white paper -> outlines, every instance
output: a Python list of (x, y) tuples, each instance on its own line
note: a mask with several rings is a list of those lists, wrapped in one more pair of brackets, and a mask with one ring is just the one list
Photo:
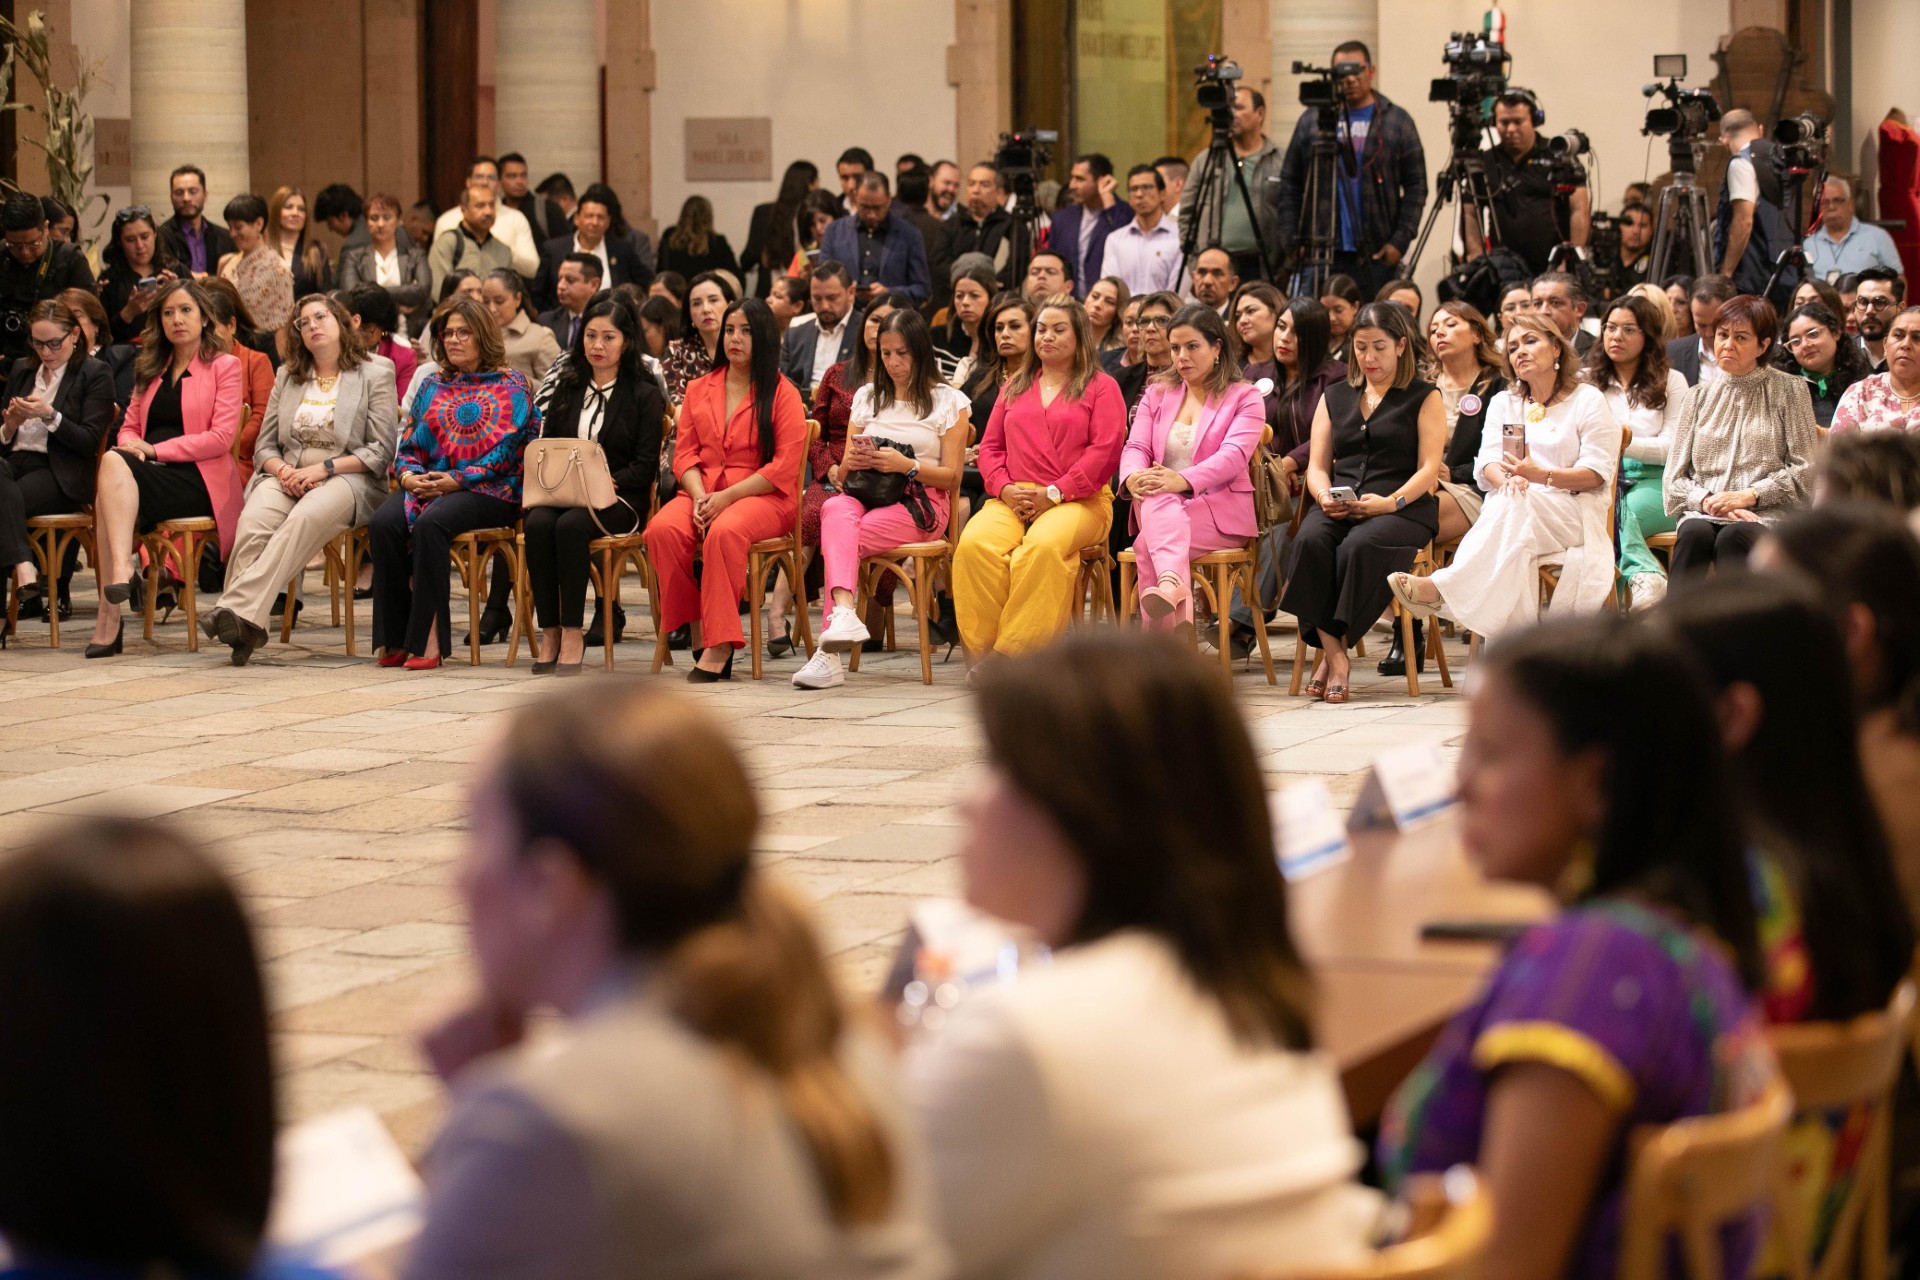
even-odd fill
[(1456, 771), (1441, 755), (1437, 747), (1429, 744), (1414, 744), (1385, 751), (1375, 758), (1372, 769), (1386, 807), (1395, 825), (1402, 830), (1437, 817), (1452, 805), (1456, 798)]
[(268, 1248), (273, 1259), (325, 1266), (344, 1266), (407, 1241), (417, 1234), (422, 1222), (424, 1188), (420, 1178), (377, 1114), (369, 1107), (340, 1109), (285, 1128), (280, 1134), (277, 1151), (277, 1189), (268, 1228)]
[(1352, 853), (1347, 833), (1324, 779), (1316, 777), (1296, 783), (1268, 796), (1280, 867), (1285, 879), (1292, 882), (1345, 860)]

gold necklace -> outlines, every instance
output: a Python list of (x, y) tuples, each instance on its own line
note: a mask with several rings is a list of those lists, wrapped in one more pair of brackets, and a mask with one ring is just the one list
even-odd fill
[(332, 391), (339, 381), (340, 373), (327, 377), (315, 376), (315, 384), (322, 392)]

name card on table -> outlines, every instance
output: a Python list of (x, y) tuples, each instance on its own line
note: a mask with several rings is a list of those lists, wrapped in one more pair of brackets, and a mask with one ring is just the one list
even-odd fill
[(1324, 780), (1316, 777), (1289, 786), (1268, 797), (1283, 878), (1292, 883), (1312, 873), (1338, 863), (1351, 856), (1351, 844)]
[(1442, 815), (1457, 799), (1456, 771), (1435, 745), (1417, 744), (1388, 750), (1375, 757), (1348, 823), (1351, 831), (1390, 825), (1403, 831)]
[(321, 1115), (283, 1129), (277, 1143), (277, 1186), (268, 1229), (268, 1250), (274, 1260), (337, 1268), (365, 1260), (405, 1243), (418, 1233), (423, 1220), (424, 1189), (421, 1180), (380, 1118), (370, 1107), (355, 1106)]

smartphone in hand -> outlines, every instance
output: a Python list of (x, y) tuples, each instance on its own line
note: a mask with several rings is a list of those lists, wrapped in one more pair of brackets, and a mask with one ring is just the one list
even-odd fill
[(1347, 504), (1355, 504), (1358, 500), (1358, 494), (1351, 486), (1334, 486), (1329, 489), (1328, 494), (1330, 500), (1336, 503)]

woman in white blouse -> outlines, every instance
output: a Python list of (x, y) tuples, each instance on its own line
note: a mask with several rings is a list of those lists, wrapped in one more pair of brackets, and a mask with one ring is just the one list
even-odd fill
[(909, 1096), (920, 1115), (934, 1177), (937, 1215), (961, 1279), (1222, 1280), (1281, 1267), (1306, 1273), (1341, 1272), (1362, 1260), (1377, 1199), (1354, 1182), (1361, 1161), (1334, 1063), (1313, 1047), (1310, 978), (1293, 944), (1256, 753), (1225, 681), (1169, 633), (1088, 628), (1017, 661), (979, 667), (979, 704), (989, 760), (979, 791), (966, 802), (961, 857), (969, 903), (1032, 931), (1052, 949), (1051, 962), (962, 999), (938, 1037), (911, 1043), (906, 1061)]
[(398, 438), (395, 374), (391, 361), (365, 353), (351, 337), (351, 320), (342, 304), (325, 294), (303, 297), (282, 343), (289, 356), (278, 372), (255, 446), (256, 473), (247, 489), (218, 606), (202, 615), (201, 626), (209, 638), (230, 646), (233, 665), (242, 665), (268, 640), (267, 625), (276, 595), (331, 539), (369, 519), (386, 495), (386, 479)]
[(796, 688), (825, 689), (845, 682), (838, 654), (854, 649), (870, 637), (854, 606), (860, 559), (909, 543), (937, 541), (946, 536), (950, 489), (960, 474), (970, 433), (970, 406), (966, 395), (941, 381), (931, 332), (919, 312), (901, 308), (882, 320), (877, 341), (881, 375), (856, 391), (850, 409), (847, 444), (841, 462), (828, 470), (828, 484), (845, 490), (852, 475), (864, 471), (907, 476), (903, 499), (870, 508), (861, 497), (844, 491), (829, 499), (821, 511), (821, 548), (828, 612), (819, 650), (791, 679)]
[(1600, 341), (1588, 351), (1586, 379), (1601, 390), (1614, 421), (1633, 430), (1619, 474), (1619, 572), (1627, 584), (1632, 609), (1646, 609), (1665, 595), (1665, 570), (1645, 544), (1648, 535), (1672, 532), (1677, 522), (1665, 513), (1663, 481), (1667, 450), (1687, 389), (1686, 377), (1668, 365), (1664, 349), (1664, 320), (1657, 307), (1644, 296), (1630, 295), (1615, 300), (1606, 311)]
[(1601, 391), (1581, 381), (1574, 348), (1545, 316), (1525, 313), (1508, 321), (1504, 352), (1511, 383), (1489, 405), (1475, 472), (1489, 496), (1479, 519), (1463, 539), (1451, 565), (1424, 579), (1400, 572), (1389, 576), (1394, 596), (1421, 618), (1442, 612), (1467, 629), (1488, 638), (1536, 623), (1540, 617), (1538, 565), (1549, 560), (1563, 566), (1553, 601), (1554, 612), (1594, 612), (1604, 607), (1612, 595), (1615, 571), (1606, 494), (1619, 451), (1620, 433)]

